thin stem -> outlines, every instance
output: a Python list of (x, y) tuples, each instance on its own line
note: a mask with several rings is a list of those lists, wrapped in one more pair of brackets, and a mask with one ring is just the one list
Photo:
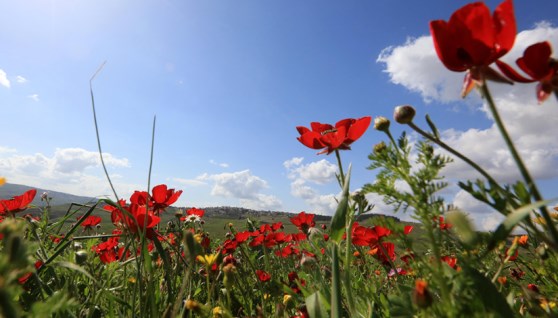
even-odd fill
[(442, 141), (434, 137), (427, 133), (417, 126), (412, 122), (407, 124), (414, 130), (425, 138), (433, 142), (452, 154), (464, 161), (475, 169), (491, 183), (495, 185), (499, 185), (498, 184), (495, 179), (494, 179), (481, 167), (469, 158), (458, 152)]
[(97, 120), (96, 115), (96, 111), (95, 107), (94, 96), (92, 86), (92, 82), (98, 74), (102, 69), (106, 63), (106, 61), (101, 64), (101, 65), (91, 78), (90, 81), (90, 90), (91, 100), (93, 112), (93, 116), (96, 134), (97, 143), (101, 162), (106, 176), (115, 197), (115, 200), (118, 202), (119, 198), (113, 185), (107, 170), (104, 160), (102, 151)]
[(338, 164), (340, 174), (341, 182), (341, 186), (343, 189), (345, 182), (345, 176), (343, 172), (343, 168), (339, 151), (338, 149), (335, 149), (335, 152)]
[[(530, 190), (531, 194), (536, 201), (542, 201), (543, 199), (534, 181), (522, 160), (509, 135), (499, 114), (486, 82), (480, 86), (482, 95), (486, 100), (495, 122), (511, 154), (519, 169), (522, 176)], [(554, 243), (558, 243), (558, 232), (545, 206), (543, 206), (538, 209), (545, 220), (551, 233)]]

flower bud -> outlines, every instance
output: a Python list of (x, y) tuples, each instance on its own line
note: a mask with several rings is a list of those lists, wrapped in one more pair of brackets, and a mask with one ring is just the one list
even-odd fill
[(81, 265), (85, 264), (87, 260), (87, 251), (83, 250), (78, 250), (75, 254), (75, 260), (76, 264)]
[(386, 150), (387, 147), (385, 143), (383, 141), (375, 145), (373, 150), (375, 154), (379, 154)]
[(415, 284), (415, 289), (414, 289), (412, 297), (413, 301), (417, 307), (422, 308), (427, 308), (431, 305), (433, 300), (431, 295), (427, 288), (428, 285), (426, 281), (419, 279), (418, 279)]
[(381, 116), (379, 116), (374, 119), (374, 129), (378, 130), (379, 131), (388, 131), (389, 129), (390, 124), (390, 120), (385, 117)]
[(395, 121), (401, 124), (406, 124), (411, 123), (416, 113), (415, 109), (412, 106), (408, 105), (400, 105), (402, 106), (397, 106), (394, 111), (394, 117)]
[(546, 244), (545, 243), (541, 243), (535, 250), (536, 252), (542, 260), (546, 260), (549, 257), (548, 252), (548, 248)]

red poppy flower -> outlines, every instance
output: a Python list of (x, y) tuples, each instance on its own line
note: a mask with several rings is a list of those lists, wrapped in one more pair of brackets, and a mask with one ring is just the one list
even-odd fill
[(404, 234), (407, 235), (411, 233), (414, 228), (413, 226), (408, 225), (404, 227)]
[(495, 10), (492, 16), (488, 7), (482, 2), (477, 2), (466, 5), (454, 12), (448, 21), (440, 20), (430, 21), (430, 29), (437, 54), (441, 61), (449, 70), (457, 72), (468, 71), (463, 92), (464, 96), (470, 91), (475, 83), (481, 83), (486, 79), (507, 82), (507, 80), (488, 66), (508, 52), (514, 44), (516, 33), (516, 26), (512, 0), (504, 0)]
[(325, 153), (329, 154), (338, 149), (341, 150), (349, 150), (351, 144), (362, 136), (370, 124), (371, 120), (370, 115), (359, 119), (351, 119), (353, 118), (344, 119), (338, 122), (333, 126), (329, 124), (324, 124), (317, 122), (311, 122), (311, 130), (305, 127), (300, 126), (296, 127), (301, 136), (296, 139), (306, 146), (313, 149), (325, 149), (317, 154)]
[(351, 238), (354, 245), (359, 246), (369, 246), (377, 243), (378, 239), (378, 235), (377, 232), (370, 228), (358, 225), (355, 221), (356, 226), (352, 227)]
[(111, 219), (116, 226), (125, 227), (129, 229), (132, 233), (136, 234), (145, 229), (145, 233), (150, 240), (156, 238), (156, 234), (154, 227), (160, 222), (160, 218), (156, 215), (144, 205), (131, 204), (128, 206), (124, 206), (121, 208), (129, 213), (123, 213), (119, 208), (113, 207), (112, 212)]
[(15, 213), (20, 212), (26, 210), (28, 206), (33, 200), (36, 194), (37, 189), (32, 189), (27, 191), (21, 195), (13, 197), (12, 199), (4, 200), (0, 200), (0, 214)]
[(552, 49), (550, 43), (546, 41), (534, 44), (528, 47), (524, 52), (523, 56), (517, 59), (516, 63), (520, 69), (532, 78), (526, 78), (519, 74), (507, 64), (501, 61), (496, 61), (498, 68), (508, 77), (517, 82), (526, 83), (538, 81), (539, 82), (536, 89), (538, 102), (542, 103), (549, 97), (552, 92), (558, 93), (558, 60), (551, 57), (552, 53)]
[(83, 230), (90, 229), (96, 226), (101, 223), (102, 219), (101, 217), (97, 216), (91, 216), (91, 215), (87, 217), (80, 225), (86, 229)]
[(155, 213), (159, 213), (172, 204), (176, 202), (182, 193), (182, 190), (176, 191), (173, 189), (168, 189), (165, 184), (161, 184), (153, 187), (151, 197), (147, 192), (143, 191), (135, 191), (130, 198), (131, 202), (138, 205), (147, 205), (152, 208)]
[(203, 209), (193, 208), (189, 209), (186, 212), (187, 215), (195, 215), (201, 218), (204, 216), (205, 212)]
[(270, 280), (271, 280), (271, 275), (268, 273), (262, 270), (256, 270), (256, 274), (261, 282), (266, 282)]
[[(22, 277), (18, 278), (18, 282), (23, 285), (24, 284), (27, 282), (32, 275), (34, 273), (30, 272), (25, 274)], [(36, 261), (34, 265), (36, 270), (39, 270), (43, 265), (44, 264), (43, 261), (39, 260), (37, 261)]]
[(301, 231), (305, 233), (309, 230), (308, 229), (315, 226), (314, 216), (316, 215), (312, 214), (306, 214), (304, 211), (299, 213), (299, 214), (295, 216), (290, 218), (291, 223), (296, 226)]

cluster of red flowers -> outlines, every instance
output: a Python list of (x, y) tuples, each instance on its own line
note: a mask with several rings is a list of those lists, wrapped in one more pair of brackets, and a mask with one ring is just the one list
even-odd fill
[[(551, 57), (552, 51), (550, 43), (546, 41), (533, 44), (526, 49), (523, 55), (516, 62), (520, 69), (530, 76), (530, 78), (523, 77), (511, 67), (499, 59), (511, 50), (515, 41), (516, 33), (516, 25), (512, 0), (504, 0), (495, 10), (492, 16), (488, 7), (482, 2), (477, 2), (466, 5), (452, 14), (449, 21), (440, 20), (430, 21), (430, 28), (437, 54), (441, 61), (449, 70), (457, 72), (467, 71), (464, 84), (463, 95), (467, 94), (475, 85), (481, 84), (486, 80), (505, 82), (515, 81), (523, 83), (528, 82), (539, 82), (537, 89), (537, 98), (539, 102), (544, 102), (553, 91), (558, 96), (558, 60)], [(496, 63), (498, 67), (507, 78), (500, 74), (490, 67), (491, 63)]]

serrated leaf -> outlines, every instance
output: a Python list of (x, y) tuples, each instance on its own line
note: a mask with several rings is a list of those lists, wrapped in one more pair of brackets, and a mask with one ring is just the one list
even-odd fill
[(328, 310), (326, 309), (330, 307), (325, 298), (320, 292), (315, 292), (306, 298), (305, 302), (307, 310), (311, 318), (322, 318), (329, 317)]
[(338, 205), (336, 212), (333, 217), (331, 221), (331, 226), (330, 239), (336, 243), (340, 242), (342, 238), (345, 231), (346, 225), (346, 219), (349, 207), (349, 188), (351, 169), (351, 165), (349, 165), (348, 171), (345, 177), (345, 180), (343, 188), (342, 197)]

